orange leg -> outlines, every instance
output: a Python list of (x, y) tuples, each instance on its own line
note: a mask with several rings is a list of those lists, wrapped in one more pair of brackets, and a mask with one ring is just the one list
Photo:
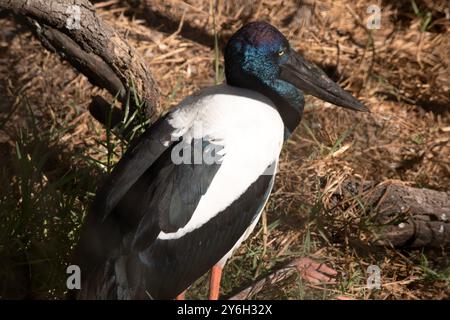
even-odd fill
[(178, 295), (175, 299), (176, 300), (185, 300), (185, 296), (186, 290), (184, 291)]
[(210, 282), (209, 295), (209, 300), (218, 300), (219, 296), (220, 286), (221, 277), (222, 273), (222, 267), (216, 265), (212, 267), (211, 274)]

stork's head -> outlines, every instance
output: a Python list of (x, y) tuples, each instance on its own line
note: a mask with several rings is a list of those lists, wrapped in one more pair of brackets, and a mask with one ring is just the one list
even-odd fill
[(325, 73), (312, 63), (307, 61), (289, 45), (288, 41), (283, 34), (271, 25), (265, 22), (253, 22), (244, 26), (233, 35), (227, 44), (225, 50), (225, 71), (228, 84), (255, 90), (267, 95), (274, 100), (281, 98), (290, 99), (291, 107), (295, 108), (296, 103), (302, 105), (297, 107), (301, 117), (303, 106), (303, 94), (309, 94), (338, 106), (359, 111), (369, 111), (366, 107), (354, 97), (329, 78)]

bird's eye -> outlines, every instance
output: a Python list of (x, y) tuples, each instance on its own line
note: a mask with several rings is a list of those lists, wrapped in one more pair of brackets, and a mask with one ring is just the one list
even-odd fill
[(281, 50), (278, 51), (277, 54), (279, 57), (283, 56), (285, 53), (285, 51), (281, 49)]

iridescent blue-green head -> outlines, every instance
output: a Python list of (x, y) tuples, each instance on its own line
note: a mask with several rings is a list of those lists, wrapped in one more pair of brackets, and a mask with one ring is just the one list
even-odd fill
[(305, 60), (301, 55), (291, 48), (288, 41), (283, 34), (271, 25), (265, 22), (258, 21), (247, 24), (235, 33), (228, 42), (225, 49), (225, 71), (227, 84), (258, 91), (271, 99), (282, 116), (286, 129), (291, 133), (301, 120), (304, 103), (304, 94), (309, 94), (342, 107), (360, 111), (369, 111), (359, 101), (333, 81), (321, 70), (313, 64)]

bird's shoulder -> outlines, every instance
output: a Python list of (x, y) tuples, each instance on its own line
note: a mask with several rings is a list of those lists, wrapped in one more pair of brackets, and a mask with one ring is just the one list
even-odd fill
[(207, 120), (207, 118), (216, 115), (220, 115), (223, 120), (232, 120), (232, 118), (241, 119), (262, 115), (276, 119), (281, 119), (272, 101), (265, 96), (255, 91), (237, 87), (222, 84), (199, 90), (181, 101), (178, 106), (173, 109), (170, 114), (170, 122), (176, 127), (192, 123), (197, 120)]
[(209, 137), (226, 138), (230, 141), (237, 139), (243, 141), (257, 138), (269, 140), (279, 140), (282, 135), (278, 134), (284, 130), (284, 125), (280, 115), (272, 101), (263, 95), (255, 91), (223, 84), (202, 89), (183, 100), (168, 116), (168, 123), (176, 129), (172, 137), (176, 138), (186, 135), (195, 138)]

